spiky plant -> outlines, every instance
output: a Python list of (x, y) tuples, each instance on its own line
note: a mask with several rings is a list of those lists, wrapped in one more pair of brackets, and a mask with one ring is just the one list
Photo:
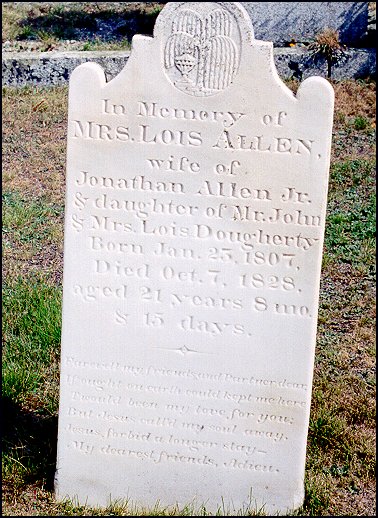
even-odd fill
[(339, 33), (335, 29), (329, 28), (325, 28), (322, 32), (318, 34), (313, 42), (309, 44), (308, 49), (311, 53), (311, 55), (315, 62), (325, 60), (327, 64), (327, 77), (331, 79), (332, 70), (332, 66), (341, 63), (346, 57), (345, 46), (340, 43), (339, 38)]

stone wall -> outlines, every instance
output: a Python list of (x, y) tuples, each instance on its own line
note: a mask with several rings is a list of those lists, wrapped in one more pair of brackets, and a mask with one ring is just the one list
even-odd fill
[[(8, 53), (2, 62), (3, 86), (24, 86), (29, 84), (45, 86), (50, 86), (66, 84), (73, 70), (82, 63), (92, 61), (101, 65), (105, 71), (108, 80), (116, 76), (124, 66), (129, 58), (131, 52), (119, 51), (97, 52), (46, 52)], [(301, 80), (314, 75), (326, 76), (326, 63), (314, 63), (310, 56), (309, 51), (305, 48), (274, 48), (274, 58), (278, 73), (282, 79), (295, 78)], [(376, 49), (350, 49), (345, 52), (345, 61), (338, 66), (333, 67), (332, 78), (337, 79), (355, 79), (371, 77), (375, 77), (376, 63)]]

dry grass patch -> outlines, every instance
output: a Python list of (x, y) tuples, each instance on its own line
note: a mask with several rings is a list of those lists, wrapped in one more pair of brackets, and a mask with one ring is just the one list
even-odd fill
[(3, 249), (3, 259), (2, 270), (3, 278), (9, 281), (19, 277), (26, 278), (41, 274), (46, 278), (48, 278), (56, 285), (61, 285), (63, 273), (63, 229), (59, 228), (60, 237), (58, 237), (57, 242), (50, 243), (46, 243), (42, 249), (37, 250), (31, 245), (22, 245), (21, 247), (15, 242), (13, 246), (5, 245)]
[(358, 116), (367, 118), (370, 124), (375, 126), (376, 120), (376, 83), (372, 81), (368, 82), (349, 80), (345, 80), (343, 81), (332, 81), (331, 83), (335, 91), (335, 108), (336, 116), (343, 117), (354, 117)]
[(22, 198), (16, 190), (10, 191), (3, 191), (2, 195), (3, 229), (3, 260), (2, 269), (5, 282), (9, 282), (19, 277), (26, 278), (34, 275), (37, 276), (41, 274), (54, 279), (55, 285), (59, 285), (62, 276), (63, 262), (63, 205), (55, 205), (50, 203), (47, 198), (42, 197), (38, 199), (29, 198)]
[(6, 483), (3, 488), (3, 501), (6, 506), (6, 511), (2, 514), (5, 516), (50, 516), (55, 507), (57, 511), (57, 506), (52, 497), (51, 492), (41, 488), (36, 484), (30, 485), (20, 493), (14, 491), (14, 487)]
[(3, 190), (22, 192), (25, 197), (36, 198), (47, 195), (52, 203), (64, 204), (67, 118), (67, 88), (47, 89), (27, 87), (23, 89), (3, 89)]
[(67, 88), (51, 89), (24, 88), (15, 90), (6, 88), (3, 92), (3, 264), (4, 279), (9, 280), (20, 275), (25, 278), (30, 274), (43, 272), (54, 279), (54, 283), (60, 283), (62, 275), (63, 237), (63, 216), (64, 212), (67, 112)]
[(363, 158), (366, 159), (375, 158), (376, 144), (375, 136), (376, 120), (376, 84), (373, 80), (365, 82), (361, 81), (346, 80), (344, 81), (332, 81), (331, 83), (335, 90), (335, 101), (334, 132), (332, 154), (332, 160), (333, 164), (336, 160), (357, 159)]
[(336, 486), (333, 488), (334, 498), (334, 503), (330, 503), (329, 512), (329, 516), (348, 516), (350, 512), (347, 502), (351, 502), (354, 511), (354, 516), (373, 516), (376, 514), (375, 487), (375, 483), (370, 483), (366, 488), (361, 490), (354, 487), (342, 488)]

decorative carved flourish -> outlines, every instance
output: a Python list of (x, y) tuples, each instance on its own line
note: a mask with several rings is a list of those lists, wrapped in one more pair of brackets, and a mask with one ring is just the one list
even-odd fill
[(172, 33), (167, 40), (164, 53), (164, 66), (176, 87), (192, 95), (199, 96), (205, 96), (212, 95), (225, 89), (231, 84), (237, 71), (239, 60), (239, 48), (233, 36), (235, 29), (235, 21), (230, 13), (221, 7), (217, 7), (207, 14), (202, 16), (193, 10), (185, 8), (178, 12), (172, 23)]
[(192, 349), (189, 348), (185, 345), (177, 348), (156, 347), (154, 348), (173, 352), (177, 352), (185, 356), (189, 354), (216, 354), (213, 352), (203, 351), (199, 351)]

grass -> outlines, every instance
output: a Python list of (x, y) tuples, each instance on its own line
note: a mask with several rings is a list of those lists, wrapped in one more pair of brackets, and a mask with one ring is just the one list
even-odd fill
[(374, 503), (368, 498), (374, 498), (375, 440), (372, 432), (375, 428), (375, 358), (374, 354), (375, 328), (375, 206), (376, 202), (375, 187), (375, 112), (373, 102), (375, 95), (375, 83), (346, 81), (335, 83), (336, 107), (321, 285), (317, 348), (307, 460), (308, 479), (321, 488), (322, 499), (317, 503), (319, 514), (344, 515), (367, 515), (374, 513)]
[[(366, 160), (361, 159), (339, 162), (332, 167), (330, 183), (332, 188), (328, 199), (328, 224), (325, 239), (325, 260), (338, 261), (345, 263), (352, 264), (356, 267), (363, 267), (367, 274), (374, 274), (374, 259), (371, 255), (371, 249), (374, 245), (376, 214), (376, 197), (372, 191), (374, 184), (375, 163), (374, 159)], [(328, 250), (332, 250), (332, 259), (330, 255)]]
[(83, 43), (76, 50), (116, 50), (129, 49), (132, 37), (135, 33), (152, 34), (156, 18), (163, 6), (163, 3), (151, 2), (147, 3), (93, 2), (34, 2), (24, 3), (2, 2), (3, 28), (2, 41), (35, 42), (38, 50), (42, 51), (55, 50), (58, 45), (66, 40), (74, 40)]
[[(137, 510), (129, 503), (116, 503), (105, 510), (93, 509), (70, 502), (54, 502), (52, 487), (56, 453), (60, 341), (66, 124), (67, 108), (67, 88), (24, 88), (20, 89), (3, 89), (3, 427), (3, 515), (66, 516), (118, 516), (191, 516), (195, 512), (191, 505), (182, 508)], [(311, 413), (306, 464), (305, 503), (295, 516), (347, 515), (368, 516), (375, 514), (375, 359), (374, 353), (375, 323), (375, 110), (375, 83), (371, 81), (332, 81), (336, 94), (336, 107), (323, 264), (321, 282), (318, 331)], [(262, 515), (262, 510), (246, 509), (244, 515)], [(296, 90), (299, 84), (291, 81), (288, 86)], [(196, 515), (206, 516), (206, 508)]]

